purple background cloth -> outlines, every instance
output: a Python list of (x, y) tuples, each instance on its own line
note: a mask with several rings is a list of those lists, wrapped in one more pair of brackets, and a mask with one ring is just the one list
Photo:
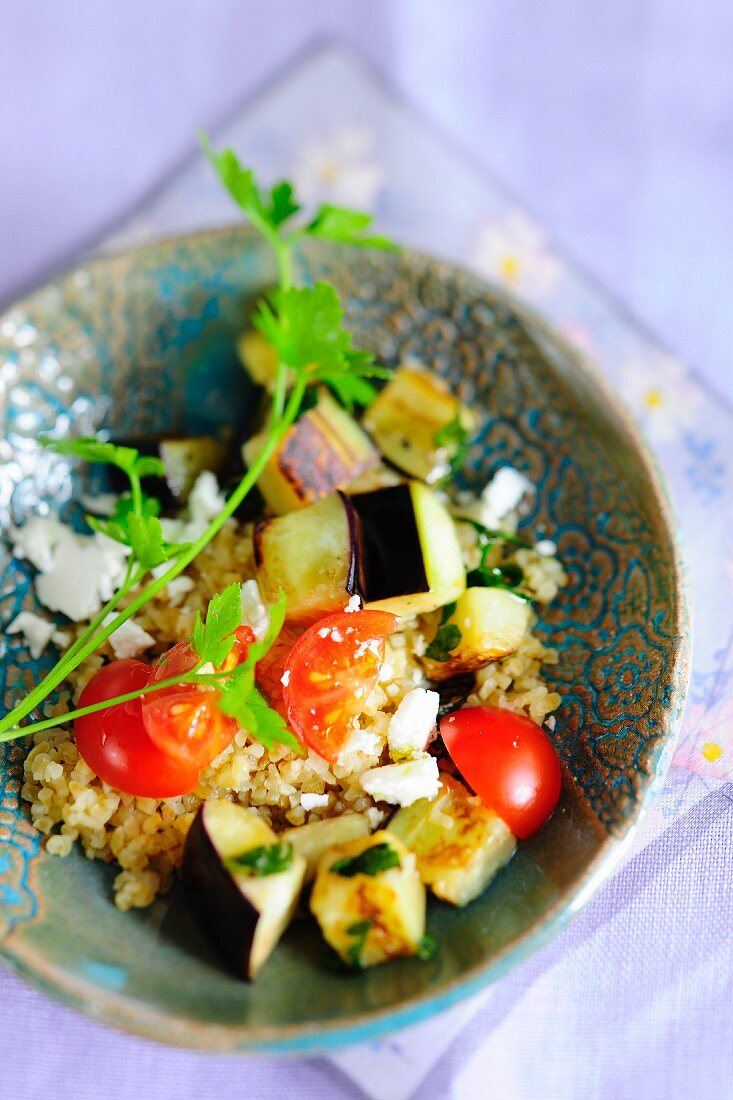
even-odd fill
[(691, 4), (681, 0), (615, 0), (611, 5), (579, 0), (322, 0), (316, 5), (297, 0), (144, 0), (1, 0), (2, 90), (0, 97), (0, 301), (5, 301), (93, 242), (192, 150), (194, 126), (219, 122), (319, 37), (334, 36), (354, 46), (372, 65), (509, 187), (564, 248), (718, 387), (733, 395), (733, 312), (727, 304), (733, 276), (733, 8), (728, 0)]
[[(733, 393), (727, 290), (733, 270), (731, 179), (731, 17), (720, 2), (696, 11), (671, 2), (619, 0), (611, 12), (589, 4), (408, 3), (320, 4), (317, 12), (287, 0), (254, 6), (223, 0), (86, 5), (73, 0), (63, 8), (40, 0), (3, 11), (4, 92), (1, 98), (0, 299), (62, 264), (105, 234), (192, 150), (191, 129), (225, 117), (319, 33), (330, 31), (351, 42), (433, 119), (513, 188), (562, 245), (693, 361), (712, 383)], [(689, 749), (641, 851), (560, 938), (496, 985), (414, 1094), (461, 1099), (509, 1098), (566, 1098), (726, 1096), (733, 1073), (730, 920), (731, 783), (698, 776), (699, 752)], [(363, 1091), (385, 1100), (390, 1064), (420, 1050), (420, 1039), (403, 1032), (397, 1042), (338, 1059), (348, 1078), (326, 1060), (226, 1059), (160, 1048), (87, 1022), (9, 977), (0, 975), (0, 1027), (5, 1039), (0, 1095), (80, 1100), (114, 1092), (119, 1100), (245, 1093), (250, 1096), (357, 1097)], [(705, 659), (693, 713), (706, 737), (708, 679), (722, 691), (733, 679), (730, 662), (720, 656), (731, 622), (713, 623), (722, 583), (716, 578), (697, 650)], [(692, 495), (700, 470), (679, 462), (680, 477), (688, 475), (687, 510), (700, 530), (720, 519), (733, 549), (729, 483), (723, 498), (711, 469)], [(646, 351), (622, 373), (632, 407), (639, 362), (680, 388), (659, 444), (673, 455), (687, 437), (687, 382), (668, 361), (650, 363)], [(558, 303), (577, 296), (522, 223), (508, 235), (529, 254), (527, 291), (549, 303), (554, 280)], [(482, 244), (488, 271), (506, 245), (492, 234)], [(211, 198), (195, 172), (184, 188), (208, 208)], [(701, 577), (710, 572), (710, 556), (699, 555)], [(692, 791), (679, 812), (677, 790)], [(730, 735), (732, 710), (720, 711)]]

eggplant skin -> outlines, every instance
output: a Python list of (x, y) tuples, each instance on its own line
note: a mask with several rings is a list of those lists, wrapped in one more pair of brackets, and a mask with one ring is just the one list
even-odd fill
[(248, 981), (252, 980), (249, 970), (251, 950), (260, 913), (242, 894), (231, 875), (225, 868), (204, 824), (203, 813), (198, 812), (192, 824), (185, 843), (182, 871), (183, 884), (195, 912), (227, 968), (238, 978)]

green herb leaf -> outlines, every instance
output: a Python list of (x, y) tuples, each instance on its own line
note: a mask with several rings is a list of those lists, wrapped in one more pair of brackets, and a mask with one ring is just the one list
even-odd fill
[(366, 230), (371, 226), (373, 219), (371, 215), (337, 206), (325, 204), (318, 211), (305, 230), (308, 235), (361, 247), (368, 247), (391, 251), (397, 251), (397, 246), (385, 236), (367, 234)]
[(40, 443), (58, 453), (75, 457), (85, 462), (93, 464), (107, 464), (115, 466), (129, 474), (135, 473), (135, 466), (140, 456), (136, 449), (98, 440), (94, 437), (82, 437), (63, 439), (55, 439), (42, 434), (39, 438)]
[(363, 962), (362, 957), (369, 933), (373, 924), (372, 920), (367, 919), (352, 923), (345, 929), (348, 935), (355, 937), (355, 943), (349, 947), (346, 958), (349, 965), (354, 968), (363, 968)]
[(217, 669), (221, 666), (230, 652), (234, 643), (234, 632), (242, 624), (241, 585), (234, 583), (216, 595), (209, 601), (204, 624), (198, 612), (194, 625), (192, 640), (193, 649), (203, 662), (211, 662)]
[(460, 644), (462, 637), (459, 627), (453, 623), (447, 623), (441, 625), (432, 641), (425, 650), (425, 656), (437, 662), (444, 662), (449, 660), (452, 652)]
[(372, 354), (352, 349), (352, 335), (343, 327), (343, 311), (336, 290), (329, 284), (321, 282), (311, 287), (293, 288), (275, 293), (270, 300), (261, 302), (253, 323), (274, 348), (280, 360), (310, 383), (327, 385), (349, 409), (358, 404), (367, 404), (374, 398), (375, 390), (365, 379), (391, 377), (391, 371), (374, 363)]
[(267, 228), (275, 232), (301, 208), (294, 197), (292, 185), (285, 180), (273, 186), (266, 198), (258, 185), (253, 171), (243, 167), (233, 150), (227, 149), (218, 155), (213, 149), (206, 135), (200, 131), (199, 136), (200, 144), (227, 191), (250, 221), (260, 229)]
[(133, 469), (135, 474), (140, 478), (152, 476), (159, 477), (164, 477), (166, 473), (166, 468), (161, 458), (154, 456), (146, 456), (138, 455), (134, 463)]
[(278, 744), (284, 745), (298, 752), (302, 751), (301, 745), (290, 731), (285, 721), (279, 713), (269, 706), (254, 684), (253, 670), (240, 666), (224, 684), (220, 689), (219, 709), (224, 713), (235, 718), (240, 726), (264, 745), (267, 750)]
[(387, 843), (379, 843), (368, 848), (358, 855), (338, 860), (329, 868), (333, 873), (345, 877), (352, 877), (357, 874), (364, 874), (372, 877), (387, 870), (400, 867), (399, 853)]
[(448, 461), (452, 475), (462, 469), (465, 464), (469, 446), (469, 433), (461, 420), (460, 409), (457, 409), (453, 419), (435, 432), (434, 440), (437, 447), (445, 449), (448, 454)]
[(528, 602), (532, 601), (531, 597), (521, 586), (524, 581), (524, 575), (520, 567), (512, 563), (508, 563), (502, 566), (490, 567), (481, 566), (469, 573), (467, 577), (467, 587), (477, 587), (498, 588), (509, 592), (518, 598)]
[(263, 877), (283, 872), (292, 866), (294, 857), (293, 845), (288, 842), (278, 842), (271, 845), (259, 846), (237, 855), (225, 861), (226, 868), (235, 873), (248, 875), (254, 877)]
[(436, 955), (438, 948), (437, 943), (433, 937), (428, 934), (424, 934), (419, 943), (417, 954), (419, 959), (423, 961), (429, 961)]
[(478, 547), (482, 552), (480, 565), (484, 566), (489, 550), (495, 545), (501, 543), (509, 543), (524, 548), (532, 548), (532, 543), (523, 536), (503, 531), (490, 529), (472, 518), (460, 514), (453, 517), (456, 522), (463, 523), (471, 526), (476, 533)]

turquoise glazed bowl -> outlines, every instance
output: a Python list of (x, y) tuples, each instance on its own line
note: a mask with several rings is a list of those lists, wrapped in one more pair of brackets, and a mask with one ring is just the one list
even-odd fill
[[(540, 624), (562, 656), (547, 676), (564, 698), (554, 734), (567, 774), (559, 809), (481, 897), (462, 912), (431, 900), (428, 929), (440, 945), (432, 961), (405, 960), (354, 976), (335, 972), (313, 922), (295, 922), (254, 986), (245, 985), (223, 973), (177, 889), (145, 911), (118, 912), (110, 901), (114, 870), (75, 851), (65, 860), (46, 854), (20, 799), (23, 744), (4, 747), (0, 820), (0, 933), (5, 964), (46, 991), (99, 1019), (160, 1041), (209, 1050), (305, 1051), (370, 1037), (435, 1013), (495, 978), (558, 930), (611, 872), (665, 769), (684, 699), (689, 628), (672, 518), (656, 469), (631, 422), (599, 378), (544, 323), (494, 287), (446, 264), (415, 254), (363, 253), (322, 245), (300, 256), (304, 279), (331, 278), (341, 292), (356, 345), (370, 348), (388, 365), (416, 356), (445, 376), (463, 399), (486, 414), (486, 427), (472, 451), (468, 483), (480, 487), (498, 466), (509, 463), (526, 472), (538, 488), (525, 526), (555, 539), (571, 580)], [(71, 489), (57, 462), (34, 443), (38, 434), (55, 426), (79, 435), (106, 426), (129, 435), (169, 428), (200, 432), (238, 417), (249, 397), (232, 347), (254, 297), (274, 279), (273, 265), (264, 245), (245, 229), (226, 229), (166, 241), (87, 263), (29, 296), (0, 317), (0, 396), (2, 415), (0, 501), (3, 529), (38, 509), (69, 510)], [(6, 706), (53, 661), (50, 655), (34, 661), (15, 637), (4, 638), (0, 666)], [(0, 560), (2, 623), (35, 606), (30, 570), (7, 553)]]

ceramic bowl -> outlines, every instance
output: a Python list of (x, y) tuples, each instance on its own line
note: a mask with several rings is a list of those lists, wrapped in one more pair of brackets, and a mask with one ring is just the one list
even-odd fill
[[(441, 373), (463, 399), (485, 414), (485, 428), (471, 455), (468, 483), (480, 488), (495, 469), (508, 463), (527, 473), (537, 490), (523, 526), (556, 540), (570, 580), (539, 627), (561, 654), (546, 676), (564, 697), (553, 735), (568, 774), (560, 805), (547, 827), (526, 844), (481, 899), (460, 911), (431, 899), (428, 928), (441, 946), (432, 961), (405, 960), (353, 976), (335, 972), (313, 922), (295, 922), (255, 985), (244, 985), (223, 972), (177, 889), (145, 911), (118, 912), (110, 900), (114, 868), (87, 860), (79, 850), (64, 859), (47, 855), (19, 796), (24, 746), (5, 746), (0, 829), (1, 932), (4, 962), (44, 990), (99, 1019), (161, 1041), (214, 1050), (302, 1051), (357, 1040), (429, 1016), (495, 978), (558, 930), (610, 872), (665, 769), (683, 702), (687, 670), (688, 621), (672, 518), (656, 469), (627, 415), (599, 379), (543, 322), (497, 289), (454, 267), (411, 253), (363, 253), (322, 245), (301, 255), (303, 277), (332, 279), (342, 293), (356, 345), (370, 348), (388, 365), (415, 356)], [(0, 318), (0, 389), (3, 417), (0, 494), (3, 528), (39, 509), (68, 509), (71, 487), (57, 460), (34, 443), (39, 433), (57, 426), (77, 434), (108, 426), (129, 435), (168, 428), (203, 431), (239, 416), (249, 396), (232, 348), (254, 296), (271, 282), (275, 272), (264, 245), (245, 229), (228, 229), (164, 241), (85, 264), (22, 300)], [(34, 661), (14, 637), (5, 637), (0, 666), (6, 706), (53, 661), (50, 655)], [(7, 554), (0, 560), (3, 623), (35, 605), (30, 570)]]

